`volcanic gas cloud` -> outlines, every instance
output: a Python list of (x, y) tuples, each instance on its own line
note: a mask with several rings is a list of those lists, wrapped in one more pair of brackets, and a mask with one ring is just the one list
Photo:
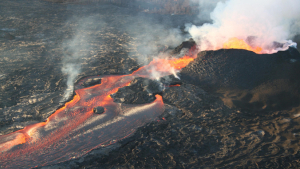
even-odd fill
[(285, 1), (279, 0), (266, 0), (262, 1), (258, 0), (245, 1), (235, 0), (230, 0), (225, 2), (219, 2), (216, 7), (210, 15), (212, 23), (207, 23), (201, 26), (191, 25), (193, 24), (187, 24), (187, 30), (199, 46), (200, 51), (209, 50), (217, 50), (223, 48), (244, 49), (253, 51), (257, 53), (274, 53), (278, 51), (286, 50), (290, 46), (296, 46), (296, 44), (287, 39), (291, 39), (300, 32), (297, 28), (300, 22), (300, 1), (290, 0)]

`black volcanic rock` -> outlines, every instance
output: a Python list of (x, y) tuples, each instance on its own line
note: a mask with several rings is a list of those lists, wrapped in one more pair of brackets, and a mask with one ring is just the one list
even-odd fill
[(160, 82), (149, 79), (138, 77), (133, 80), (130, 84), (130, 85), (119, 89), (116, 93), (111, 95), (115, 102), (121, 103), (132, 104), (139, 104), (150, 103), (154, 101), (155, 99), (155, 94), (158, 94), (162, 92), (162, 86)]
[(160, 82), (167, 86), (174, 85), (179, 85), (177, 84), (181, 85), (182, 83), (182, 81), (174, 76), (175, 75), (168, 75), (170, 76), (165, 76), (161, 78), (160, 77)]
[(182, 70), (181, 75), (182, 82), (188, 82), (201, 87), (205, 90), (211, 92), (221, 93), (223, 101), (228, 105), (259, 110), (271, 108), (282, 109), (292, 106), (298, 105), (300, 100), (300, 61), (300, 53), (294, 48), (290, 48), (289, 50), (280, 52), (273, 54), (256, 54), (250, 51), (233, 49), (213, 51), (200, 52), (194, 62), (192, 63)]
[(0, 30), (0, 38), (5, 38), (3, 39), (11, 40), (15, 39), (15, 36), (14, 36), (7, 32)]
[(170, 53), (174, 54), (178, 54), (180, 53), (182, 49), (187, 48), (185, 49), (190, 49), (197, 44), (195, 42), (192, 38), (190, 39), (188, 40), (190, 41), (185, 41), (183, 42), (178, 46)]
[(186, 110), (184, 111), (189, 111), (189, 113), (194, 113), (203, 111), (204, 106), (206, 108), (211, 106), (208, 105), (212, 102), (209, 102), (210, 99), (206, 96), (206, 92), (202, 89), (194, 85), (188, 84), (183, 84), (183, 85), (176, 87), (171, 87), (166, 89), (163, 93), (163, 99), (164, 103), (176, 106), (178, 108)]
[(104, 113), (105, 110), (104, 107), (100, 106), (96, 107), (93, 109), (93, 111), (95, 114), (100, 114)]
[(97, 77), (93, 78), (91, 78), (81, 84), (83, 87), (88, 87), (93, 86), (97, 84), (100, 84), (101, 82), (101, 78)]

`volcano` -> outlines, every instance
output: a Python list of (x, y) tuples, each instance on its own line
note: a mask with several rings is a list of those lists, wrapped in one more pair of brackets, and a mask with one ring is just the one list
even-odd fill
[(238, 107), (244, 109), (248, 108), (254, 111), (289, 109), (290, 107), (297, 106), (299, 102), (299, 84), (297, 72), (299, 72), (299, 63), (300, 55), (296, 48), (289, 48), (289, 50), (272, 54), (265, 54), (257, 55), (250, 51), (244, 50), (224, 49), (224, 50), (200, 52), (196, 60), (187, 67), (182, 70), (181, 75), (182, 80), (199, 86), (202, 88), (215, 93), (222, 93), (222, 98), (228, 101), (229, 107)]
[[(63, 6), (59, 4), (38, 1), (34, 4), (19, 0), (0, 2), (1, 16), (5, 16), (4, 24), (7, 28), (0, 29), (16, 38), (0, 38), (3, 53), (1, 57), (1, 110), (0, 162), (2, 168), (295, 168), (299, 167), (300, 104), (299, 83), (300, 55), (296, 48), (291, 47), (287, 50), (271, 54), (263, 54), (259, 47), (245, 44), (236, 38), (223, 45), (224, 49), (197, 52), (197, 44), (191, 39), (167, 52), (163, 57), (148, 58), (148, 63), (142, 64), (123, 46), (133, 43), (137, 51), (140, 46), (122, 29), (117, 29), (124, 24), (134, 24), (128, 17), (140, 14), (129, 9), (107, 5), (82, 7), (72, 4)], [(74, 86), (74, 93), (67, 101), (60, 101), (68, 88), (66, 80), (68, 76), (62, 73), (61, 68), (65, 63), (63, 57), (68, 57), (81, 46), (86, 46), (90, 51), (83, 58), (75, 57), (76, 63), (80, 62), (80, 70)], [(83, 34), (81, 43), (74, 49), (69, 47), (72, 41), (63, 42), (76, 34), (71, 28), (78, 23), (68, 18), (79, 11), (79, 15), (89, 15), (83, 22), (87, 25), (94, 24), (94, 19), (102, 18), (106, 24), (91, 26), (77, 31)], [(160, 21), (175, 18), (175, 23), (180, 22), (182, 16), (161, 16)], [(19, 3), (23, 5), (22, 11), (14, 10)], [(13, 13), (4, 13), (6, 8), (12, 8)], [(237, 40), (238, 46), (232, 47), (231, 42)], [(75, 61), (69, 58), (68, 62), (76, 66)], [(147, 20), (150, 14), (145, 14), (142, 19)], [(94, 36), (91, 41), (87, 40), (88, 35)], [(89, 17), (95, 12), (95, 17)]]

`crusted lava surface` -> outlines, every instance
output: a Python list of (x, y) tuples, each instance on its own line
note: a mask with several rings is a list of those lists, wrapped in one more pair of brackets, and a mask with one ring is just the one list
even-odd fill
[(153, 80), (145, 78), (138, 77), (133, 80), (128, 86), (121, 88), (115, 93), (110, 96), (115, 100), (113, 101), (118, 103), (133, 104), (139, 104), (150, 103), (154, 101), (155, 99), (155, 95), (161, 93), (163, 89), (162, 83), (158, 81)]
[(177, 78), (173, 75), (168, 75), (170, 76), (165, 76), (161, 78), (158, 80), (153, 80), (146, 78), (138, 77), (133, 80), (128, 86), (121, 88), (115, 93), (110, 96), (115, 100), (113, 101), (119, 103), (132, 104), (141, 104), (150, 103), (154, 101), (155, 99), (155, 95), (157, 94), (162, 95), (165, 91), (168, 88), (175, 85), (180, 85), (182, 84), (181, 80)]

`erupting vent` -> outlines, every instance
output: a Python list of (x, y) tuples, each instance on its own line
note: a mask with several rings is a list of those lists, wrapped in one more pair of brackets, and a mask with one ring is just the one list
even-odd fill
[(230, 38), (232, 39), (229, 39), (229, 41), (223, 44), (223, 48), (226, 49), (242, 49), (252, 51), (258, 54), (261, 54), (263, 49), (260, 47), (252, 47), (246, 43), (243, 39), (234, 38)]

